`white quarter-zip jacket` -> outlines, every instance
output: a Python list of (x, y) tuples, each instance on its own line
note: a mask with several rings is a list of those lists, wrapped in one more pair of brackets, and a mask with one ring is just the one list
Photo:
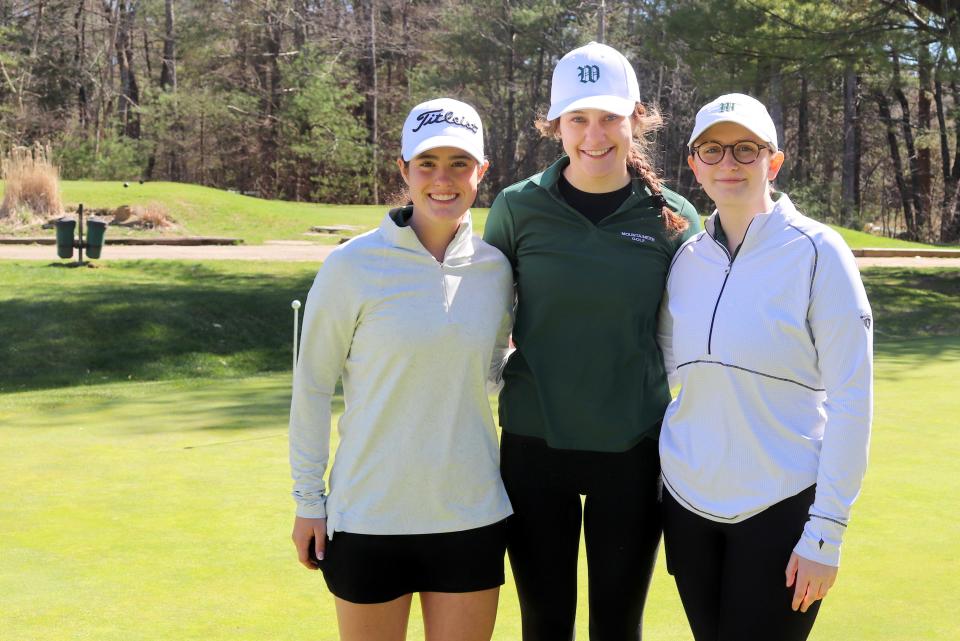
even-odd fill
[[(511, 265), (500, 252), (473, 235), (469, 212), (440, 263), (424, 248), (410, 227), (398, 225), (389, 213), (378, 228), (339, 247), (323, 262), (305, 304), (301, 349), (294, 381), (290, 420), (290, 458), (298, 516), (327, 519), (327, 532), (344, 531), (362, 534), (422, 534), (466, 530), (495, 523), (513, 512), (500, 477), (498, 443), (485, 381), (505, 360), (514, 298)], [(331, 400), (342, 374), (344, 406), (338, 425), (340, 440), (330, 475), (328, 496), (324, 480), (329, 455)]]
[(730, 523), (740, 522), (816, 483), (816, 498), (795, 552), (807, 559), (839, 566), (841, 540), (866, 467), (872, 411), (872, 314), (852, 252), (834, 230), (799, 213), (786, 195), (781, 195), (770, 212), (759, 214), (751, 222), (735, 257), (715, 237), (717, 212), (706, 221), (706, 230), (686, 242), (675, 255), (668, 278), (659, 338), (667, 369), (683, 386), (666, 411), (660, 443), (664, 485), (679, 503), (706, 519)]

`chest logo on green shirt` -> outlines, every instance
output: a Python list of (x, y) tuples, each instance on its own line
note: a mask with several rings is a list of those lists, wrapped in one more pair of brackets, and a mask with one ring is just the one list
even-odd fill
[(639, 233), (629, 232), (621, 232), (621, 235), (625, 236), (636, 242), (643, 243), (647, 243), (656, 242), (655, 238), (649, 235)]

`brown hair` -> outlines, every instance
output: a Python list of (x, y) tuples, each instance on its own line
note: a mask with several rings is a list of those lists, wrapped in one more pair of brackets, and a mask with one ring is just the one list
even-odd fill
[[(657, 109), (651, 108), (649, 113), (642, 103), (637, 103), (631, 118), (634, 124), (632, 132), (633, 139), (626, 162), (628, 170), (634, 175), (642, 179), (652, 193), (660, 198), (662, 205), (662, 213), (666, 229), (676, 235), (687, 229), (688, 221), (670, 209), (662, 195), (662, 181), (649, 158), (649, 149), (651, 142), (647, 134), (661, 128), (663, 121)], [(541, 114), (534, 123), (542, 136), (559, 140), (559, 117), (549, 121)]]

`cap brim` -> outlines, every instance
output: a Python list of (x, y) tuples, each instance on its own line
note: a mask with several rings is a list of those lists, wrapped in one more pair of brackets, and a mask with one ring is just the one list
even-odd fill
[(453, 147), (464, 151), (480, 163), (484, 162), (483, 152), (482, 148), (479, 149), (466, 143), (462, 138), (451, 136), (433, 136), (422, 141), (411, 150), (409, 152), (405, 150), (402, 155), (405, 161), (409, 161), (418, 155), (432, 149), (442, 147)]
[(733, 123), (744, 127), (766, 143), (773, 144), (774, 141), (766, 140), (766, 136), (752, 125), (749, 119), (733, 115), (718, 118), (706, 124), (701, 125), (695, 128), (688, 141), (687, 146), (692, 147), (693, 143), (706, 131), (711, 127), (717, 124), (724, 123)]
[(551, 105), (547, 115), (547, 120), (552, 120), (559, 117), (563, 114), (572, 111), (590, 109), (597, 109), (623, 116), (629, 116), (635, 111), (637, 101), (619, 96), (599, 95), (579, 98)]

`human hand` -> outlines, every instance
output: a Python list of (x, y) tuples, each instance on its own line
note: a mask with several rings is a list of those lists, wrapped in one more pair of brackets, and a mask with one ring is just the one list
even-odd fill
[(297, 550), (300, 563), (309, 569), (316, 571), (319, 567), (316, 561), (324, 559), (326, 537), (326, 518), (309, 518), (297, 516), (295, 522), (292, 534), (292, 539)]
[(812, 603), (824, 597), (835, 583), (838, 572), (838, 567), (823, 564), (807, 559), (795, 553), (792, 553), (785, 571), (786, 577), (786, 588), (795, 585), (794, 595), (791, 606), (794, 611), (806, 612)]

